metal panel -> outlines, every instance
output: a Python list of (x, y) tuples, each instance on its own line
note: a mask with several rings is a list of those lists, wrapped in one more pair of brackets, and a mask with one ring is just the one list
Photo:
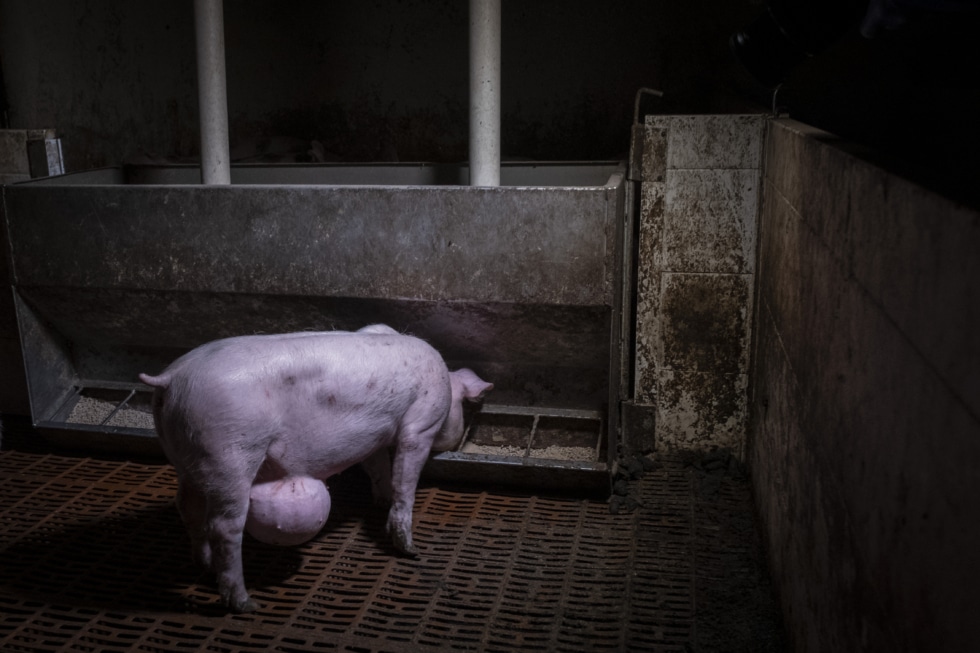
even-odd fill
[[(87, 392), (106, 387), (134, 387), (138, 371), (156, 372), (181, 353), (210, 340), (238, 334), (357, 328), (378, 321), (429, 340), (453, 367), (468, 366), (495, 383), (494, 402), (505, 405), (601, 411), (607, 430), (589, 469), (550, 464), (544, 467), (607, 474), (617, 449), (621, 332), (621, 292), (624, 189), (622, 166), (505, 166), (505, 179), (528, 184), (493, 188), (444, 185), (329, 185), (305, 182), (351, 179), (357, 170), (365, 181), (412, 180), (448, 174), (449, 166), (347, 166), (249, 167), (245, 173), (254, 182), (269, 178), (293, 182), (210, 187), (190, 184), (122, 183), (127, 179), (154, 182), (198, 174), (195, 167), (95, 171), (6, 188), (3, 206), (11, 244), (12, 278), (16, 291), (36, 425), (61, 438), (78, 432), (93, 442), (94, 433), (149, 436), (149, 430), (70, 423), (62, 413)], [(555, 186), (563, 174), (573, 181), (594, 181), (595, 185)]]
[(604, 189), (408, 187), (404, 188), (350, 187), (40, 187), (24, 186), (10, 189), (7, 197), (16, 284), (27, 285), (286, 294), (441, 300), (495, 301), (587, 305), (611, 305), (612, 283), (612, 229), (605, 206), (616, 199), (613, 191)]
[(38, 420), (49, 419), (56, 408), (72, 390), (78, 379), (71, 362), (69, 342), (48, 323), (39, 317), (19, 296), (15, 296), (14, 301), (25, 364), (31, 413)]

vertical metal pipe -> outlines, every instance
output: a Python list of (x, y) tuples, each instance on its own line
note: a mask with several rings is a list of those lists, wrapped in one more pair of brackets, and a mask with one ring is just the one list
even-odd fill
[(500, 45), (501, 23), (501, 9), (500, 0), (470, 0), (469, 6), (470, 32), (470, 106), (469, 129), (470, 184), (476, 186), (498, 186), (500, 182), (500, 105), (501, 50)]
[(204, 184), (230, 184), (230, 158), (229, 151), (223, 19), (222, 0), (194, 0), (195, 22), (202, 167), (202, 180)]

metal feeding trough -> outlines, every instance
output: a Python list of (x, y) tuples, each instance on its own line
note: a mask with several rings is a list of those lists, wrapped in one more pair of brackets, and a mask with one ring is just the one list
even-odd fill
[(551, 488), (607, 488), (618, 435), (617, 409), (623, 368), (620, 349), (625, 201), (624, 165), (613, 163), (503, 165), (500, 187), (470, 187), (466, 167), (426, 165), (290, 165), (234, 167), (231, 186), (201, 186), (198, 167), (152, 166), (105, 169), (51, 178), (5, 187), (2, 207), (9, 240), (14, 297), (35, 426), (43, 436), (76, 446), (158, 450), (149, 416), (149, 389), (137, 381), (138, 372), (157, 373), (183, 352), (213, 339), (243, 334), (356, 328), (379, 322), (426, 339), (441, 352), (451, 368), (467, 366), (496, 385), (487, 405), (474, 415), (461, 447), (432, 458), (426, 474), (438, 479)]

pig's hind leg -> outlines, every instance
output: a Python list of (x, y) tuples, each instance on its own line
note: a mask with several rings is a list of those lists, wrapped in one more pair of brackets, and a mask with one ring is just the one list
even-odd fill
[(205, 522), (206, 542), (203, 546), (204, 550), (210, 550), (211, 568), (215, 575), (219, 593), (223, 602), (234, 612), (248, 612), (256, 609), (257, 605), (249, 596), (245, 586), (242, 558), (242, 546), (252, 484), (264, 457), (257, 447), (240, 456), (212, 455), (207, 456), (208, 464), (201, 466), (198, 480), (205, 500)]
[(192, 558), (199, 564), (209, 569), (211, 568), (211, 549), (208, 537), (207, 510), (207, 497), (198, 485), (186, 476), (179, 479), (176, 501), (178, 511), (184, 523), (191, 541)]
[(242, 544), (249, 503), (252, 475), (245, 478), (225, 479), (217, 481), (218, 485), (212, 487), (207, 496), (208, 527), (208, 541), (212, 558), (212, 569), (216, 576), (219, 593), (224, 603), (235, 612), (250, 612), (258, 607), (249, 596), (245, 586), (242, 559)]

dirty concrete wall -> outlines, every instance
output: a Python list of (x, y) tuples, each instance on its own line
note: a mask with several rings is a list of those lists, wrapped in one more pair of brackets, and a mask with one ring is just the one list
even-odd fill
[[(305, 154), (312, 139), (320, 141), (329, 157), (350, 161), (461, 161), (467, 157), (468, 47), (467, 3), (459, 0), (387, 0), (364, 2), (238, 0), (224, 3), (232, 154), (258, 156), (280, 147)], [(727, 37), (759, 11), (755, 0), (676, 2), (637, 0), (603, 3), (583, 0), (503, 1), (502, 54), (503, 148), (505, 156), (543, 160), (595, 160), (622, 157), (627, 150), (634, 95), (641, 86), (661, 88), (666, 95), (656, 108), (665, 112), (728, 111), (745, 103), (732, 97), (731, 78), (738, 73), (725, 45)], [(62, 137), (69, 171), (116, 164), (135, 156), (194, 157), (198, 150), (197, 102), (192, 3), (113, 0), (0, 0), (0, 53), (14, 127), (55, 127)]]
[(758, 300), (749, 459), (757, 504), (769, 544), (771, 563), (796, 651), (976, 651), (975, 620), (980, 611), (980, 555), (980, 473), (980, 328), (980, 214), (928, 192), (853, 155), (834, 137), (786, 119), (772, 122), (768, 136), (760, 236)]
[(756, 251), (756, 225), (765, 118), (759, 115), (708, 115), (700, 116), (647, 116), (643, 149), (639, 238), (635, 379), (635, 402), (655, 410), (654, 442), (639, 447), (660, 449), (679, 448), (709, 450), (713, 447), (728, 447), (741, 458), (745, 443), (752, 304)]

